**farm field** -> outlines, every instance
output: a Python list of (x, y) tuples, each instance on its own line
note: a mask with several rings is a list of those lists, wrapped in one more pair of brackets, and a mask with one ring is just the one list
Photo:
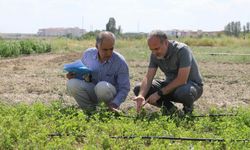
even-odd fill
[[(75, 40), (60, 39), (58, 40), (51, 40), (53, 52), (41, 54), (34, 54), (12, 58), (4, 58), (0, 59), (0, 71), (2, 75), (0, 85), (0, 100), (9, 103), (17, 103), (22, 102), (30, 104), (38, 101), (48, 103), (59, 99), (65, 103), (74, 103), (74, 100), (66, 94), (65, 87), (66, 80), (65, 75), (62, 69), (64, 64), (81, 58), (82, 53), (86, 48), (95, 46), (94, 40), (79, 41)], [(203, 96), (196, 103), (196, 108), (200, 111), (205, 111), (212, 107), (221, 108), (244, 106), (250, 106), (250, 56), (246, 55), (209, 55), (208, 53), (250, 54), (250, 48), (248, 46), (235, 46), (221, 47), (215, 46), (211, 47), (203, 46), (191, 46), (194, 54), (197, 59), (205, 83)], [(147, 69), (148, 62), (148, 58), (150, 51), (147, 47), (145, 39), (140, 40), (117, 40), (116, 47), (120, 53), (124, 55), (129, 65), (131, 84), (131, 90), (135, 85), (135, 84), (141, 81)], [(126, 103), (132, 103), (131, 98), (133, 94), (131, 91)], [(164, 77), (160, 72), (157, 77), (163, 79)]]
[[(237, 139), (250, 139), (250, 133), (250, 64), (250, 42), (233, 40), (229, 43), (218, 40), (211, 46), (201, 46), (196, 44), (192, 44), (192, 40), (180, 39), (189, 43), (198, 62), (204, 81), (204, 91), (202, 96), (195, 104), (195, 114), (224, 113), (238, 112), (239, 115), (235, 117), (227, 117), (215, 118), (207, 117), (199, 119), (177, 119), (160, 116), (159, 109), (146, 105), (146, 112), (145, 116), (139, 116), (137, 120), (133, 118), (117, 118), (105, 111), (97, 113), (94, 117), (89, 117), (80, 110), (70, 107), (76, 104), (73, 98), (67, 95), (65, 85), (66, 81), (65, 74), (62, 69), (64, 64), (75, 60), (81, 58), (82, 53), (86, 48), (95, 46), (94, 40), (81, 40), (83, 41), (64, 39), (47, 39), (51, 46), (51, 52), (40, 54), (23, 55), (18, 57), (4, 58), (0, 58), (0, 70), (1, 74), (0, 85), (0, 149), (25, 148), (37, 149), (44, 148), (74, 149), (78, 148), (87, 149), (164, 149), (168, 148), (173, 149), (179, 149), (184, 147), (184, 149), (200, 148), (211, 149), (250, 149), (249, 142), (231, 142), (232, 138)], [(146, 43), (146, 39), (126, 40), (118, 40), (116, 44), (117, 51), (124, 55), (129, 65), (131, 84), (131, 91), (128, 96), (126, 102), (122, 104), (121, 109), (131, 115), (135, 115), (134, 109), (136, 104), (132, 101), (133, 94), (132, 90), (136, 83), (140, 82), (147, 70), (148, 60), (150, 52)], [(147, 136), (199, 137), (208, 138), (224, 138), (227, 142), (190, 142), (152, 139), (142, 140), (138, 138), (126, 140), (122, 139), (110, 139), (109, 135), (114, 136), (126, 135)], [(58, 132), (64, 134), (61, 136), (49, 137), (48, 134)], [(164, 76), (159, 72), (156, 78), (164, 78)], [(154, 117), (147, 117), (154, 113)], [(221, 53), (213, 55), (209, 53)], [(81, 137), (82, 133), (86, 137)], [(183, 106), (177, 104), (180, 108)]]

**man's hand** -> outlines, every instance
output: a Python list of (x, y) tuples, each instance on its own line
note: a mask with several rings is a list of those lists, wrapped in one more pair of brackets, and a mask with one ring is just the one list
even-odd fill
[(70, 72), (66, 74), (66, 77), (69, 79), (75, 78), (76, 76), (76, 74), (74, 72)]
[(145, 99), (143, 96), (138, 96), (136, 97), (132, 100), (136, 101), (137, 105), (136, 109), (137, 111), (137, 113), (139, 113), (144, 105), (146, 104)]
[(108, 105), (109, 110), (113, 112), (120, 113), (121, 112), (118, 108), (118, 106), (114, 103), (110, 102)]
[(157, 93), (156, 91), (155, 93), (154, 93), (148, 97), (146, 101), (153, 105), (156, 105), (156, 103), (160, 98), (160, 97)]

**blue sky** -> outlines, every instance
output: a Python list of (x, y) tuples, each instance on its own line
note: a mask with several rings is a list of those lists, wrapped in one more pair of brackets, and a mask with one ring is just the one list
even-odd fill
[(36, 33), (39, 28), (58, 27), (77, 27), (84, 28), (88, 31), (93, 30), (103, 30), (110, 16), (116, 18), (116, 26), (121, 25), (123, 32), (148, 32), (154, 29), (170, 30), (175, 29), (196, 30), (200, 29), (206, 31), (214, 31), (223, 30), (226, 24), (231, 21), (239, 21), (243, 24), (250, 21), (250, 0), (0, 0), (0, 33)]

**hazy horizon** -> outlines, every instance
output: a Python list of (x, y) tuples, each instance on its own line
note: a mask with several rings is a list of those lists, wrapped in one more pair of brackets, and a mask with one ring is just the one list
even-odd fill
[(250, 22), (250, 1), (246, 0), (191, 0), (187, 1), (183, 0), (177, 0), (173, 1), (167, 0), (157, 0), (153, 1), (149, 0), (108, 0), (104, 1), (96, 0), (73, 0), (69, 1), (65, 0), (21, 0), (7, 0), (9, 1), (0, 0), (0, 17), (1, 21), (0, 26), (0, 33), (29, 33), (33, 34), (37, 33), (38, 29), (45, 28), (66, 27), (77, 27), (85, 29), (88, 31), (101, 30), (105, 30), (106, 24), (110, 17), (114, 17), (116, 21), (116, 27), (121, 26), (123, 33), (128, 32), (149, 32), (154, 29), (169, 30), (177, 29), (182, 30), (191, 30), (195, 31), (199, 30), (206, 31), (219, 31), (223, 30), (225, 25), (232, 21), (240, 21), (243, 26), (246, 22)]

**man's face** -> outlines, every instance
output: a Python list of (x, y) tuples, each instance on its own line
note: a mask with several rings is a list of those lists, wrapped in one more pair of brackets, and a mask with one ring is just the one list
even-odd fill
[(168, 44), (167, 40), (162, 42), (162, 44), (159, 38), (155, 37), (150, 37), (152, 38), (148, 39), (148, 44), (150, 51), (151, 49), (152, 54), (153, 54), (159, 59), (165, 58), (163, 57), (166, 55)]
[(110, 58), (112, 55), (114, 47), (114, 40), (110, 38), (106, 38), (104, 39), (103, 39), (102, 43), (98, 44), (97, 47), (100, 58), (101, 61), (105, 61), (109, 59), (110, 59)]

